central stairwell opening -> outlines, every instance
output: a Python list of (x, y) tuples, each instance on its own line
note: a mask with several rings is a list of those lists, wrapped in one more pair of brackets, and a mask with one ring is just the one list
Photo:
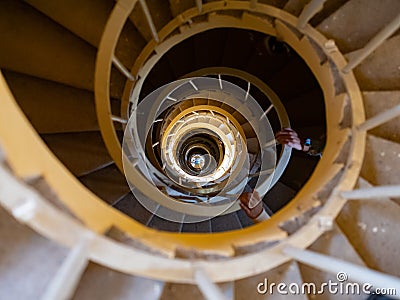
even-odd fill
[[(0, 234), (4, 241), (5, 275), (18, 280), (0, 281), (0, 298), (38, 298), (46, 295), (47, 299), (107, 297), (121, 291), (126, 299), (152, 291), (148, 298), (175, 298), (186, 291), (194, 298), (201, 298), (197, 285), (206, 297), (235, 294), (238, 299), (260, 296), (254, 288), (266, 276), (276, 281), (325, 282), (344, 270), (357, 282), (369, 280), (377, 287), (399, 287), (399, 267), (396, 259), (398, 242), (397, 228), (399, 168), (398, 126), (399, 104), (399, 44), (400, 8), (398, 0), (314, 0), (305, 2), (289, 0), (229, 1), (121, 0), (91, 1), (10, 1), (2, 2), (0, 12), (0, 67), (5, 79), (0, 81), (0, 143), (6, 155), (1, 155), (0, 182), (1, 221)], [(197, 223), (170, 222), (144, 209), (133, 195), (123, 174), (122, 150), (124, 130), (139, 103), (161, 85), (186, 78), (211, 78), (232, 83), (251, 93), (268, 117), (275, 133), (284, 123), (277, 99), (283, 103), (290, 125), (303, 137), (327, 136), (326, 148), (321, 160), (279, 148), (278, 156), (289, 161), (285, 171), (263, 200), (273, 215), (271, 219), (255, 225), (239, 210)], [(32, 274), (20, 275), (25, 263), (32, 265)], [(7, 283), (25, 281), (26, 288)]]

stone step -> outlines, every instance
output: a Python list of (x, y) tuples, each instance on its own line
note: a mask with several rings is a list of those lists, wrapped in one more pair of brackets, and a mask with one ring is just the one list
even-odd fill
[(58, 158), (75, 176), (82, 176), (97, 170), (113, 163), (113, 161), (109, 155), (107, 149), (106, 149), (100, 132), (80, 132), (78, 133), (63, 133), (42, 135), (42, 137), (48, 146)]
[[(82, 89), (75, 88), (52, 81), (42, 79), (10, 71), (3, 71), (4, 75), (11, 90), (16, 100), (32, 124), (38, 132), (43, 134), (54, 133), (88, 131), (95, 131), (99, 130), (94, 103), (94, 97), (93, 93)], [(113, 106), (117, 106), (118, 101), (112, 101)]]
[(212, 232), (211, 229), (211, 221), (209, 220), (205, 220), (205, 221), (194, 223), (184, 223), (182, 227), (182, 232), (186, 232), (195, 233), (195, 232), (200, 233), (208, 233)]
[[(347, 238), (337, 225), (335, 223), (332, 229), (324, 234), (308, 248), (310, 250), (344, 260), (351, 263), (363, 266), (365, 265), (363, 261), (353, 247)], [(307, 265), (299, 263), (300, 271), (304, 282), (313, 283), (318, 287), (321, 287), (323, 283), (334, 282), (340, 282), (337, 278), (337, 274), (332, 274), (321, 271)], [(363, 294), (359, 295), (355, 294), (347, 295), (334, 295), (327, 292), (322, 296), (326, 299), (366, 299), (367, 295)]]
[[(334, 39), (336, 44), (343, 53), (347, 53), (361, 48), (377, 33), (399, 13), (400, 9), (400, 2), (396, 0), (384, 0), (380, 1), (370, 0), (350, 0), (316, 27), (320, 32), (324, 34), (327, 38)], [(357, 12), (357, 17), (354, 16), (355, 12)]]
[(322, 10), (317, 13), (310, 21), (310, 24), (315, 27), (330, 16), (332, 14), (338, 10), (341, 6), (345, 4), (348, 0), (326, 0), (324, 3)]
[[(55, 21), (95, 47), (98, 47), (108, 18), (114, 6), (115, 2), (111, 0), (107, 0), (100, 2), (93, 0), (89, 0), (81, 2), (75, 1), (59, 1), (55, 3), (39, 0), (29, 0), (28, 3)], [(116, 56), (126, 67), (131, 68), (136, 58), (144, 47), (146, 42), (131, 22), (127, 22), (123, 29), (115, 51)]]
[(241, 229), (242, 227), (241, 223), (236, 213), (232, 213), (228, 214), (215, 217), (211, 220), (211, 231), (214, 232), (219, 232), (238, 229)]
[(276, 212), (292, 200), (297, 193), (294, 189), (288, 186), (283, 183), (278, 181), (272, 188), (264, 197), (263, 200), (271, 211)]
[(128, 193), (127, 195), (122, 198), (112, 206), (117, 209), (132, 218), (143, 224), (147, 224), (149, 220), (152, 216), (152, 212), (148, 211), (136, 198), (132, 193)]
[(104, 168), (80, 177), (79, 176), (79, 180), (89, 189), (104, 201), (111, 205), (115, 203), (130, 192), (130, 189), (123, 174), (121, 174), (117, 167), (113, 164)]
[(361, 88), (361, 89), (369, 91), (379, 91), (386, 90), (391, 91), (396, 90), (400, 90), (400, 51), (398, 51), (400, 43), (400, 35), (395, 35), (382, 44), (356, 68), (354, 69), (354, 73)]
[(400, 180), (400, 144), (389, 141), (375, 136), (371, 134), (368, 134), (367, 139), (365, 156), (360, 175), (374, 185), (379, 185), (398, 184)]
[[(366, 118), (368, 119), (378, 114), (388, 110), (400, 104), (400, 91), (373, 91), (369, 92), (363, 92), (364, 105), (365, 109)], [(393, 142), (400, 143), (400, 118), (396, 118), (378, 127), (371, 129), (369, 132), (374, 135), (385, 139)]]
[(344, 233), (354, 248), (368, 267), (396, 276), (400, 276), (399, 250), (398, 246), (400, 242), (398, 232), (400, 228), (400, 224), (398, 216), (400, 212), (400, 207), (395, 203), (389, 199), (381, 198), (382, 199), (362, 200), (349, 200), (337, 218), (337, 222), (340, 228)]
[(180, 0), (169, 0), (169, 3), (172, 16), (175, 17), (188, 9), (195, 7), (196, 7), (196, 5), (195, 0), (188, 0), (184, 1)]
[[(0, 14), (0, 33), (2, 37), (2, 46), (0, 50), (0, 67), (10, 70), (45, 79), (93, 92), (96, 49), (92, 46), (74, 34), (26, 3), (8, 0), (3, 2)], [(111, 96), (120, 98), (126, 79), (115, 69), (112, 73), (112, 81)]]
[(164, 284), (162, 282), (137, 276), (133, 276), (121, 273), (102, 266), (95, 263), (89, 263), (72, 298), (74, 300), (97, 299), (109, 300), (116, 299), (124, 300), (135, 299), (140, 295), (140, 299), (158, 300), (163, 290)]
[(110, 0), (105, 0), (100, 2), (93, 0), (79, 1), (71, 1), (63, 0), (55, 2), (50, 2), (42, 0), (28, 0), (26, 2), (65, 28), (66, 28), (94, 46), (98, 46), (106, 23), (114, 5), (114, 1)]
[(28, 227), (23, 225), (10, 216), (1, 206), (0, 208), (0, 254), (1, 252), (0, 261), (1, 276), (0, 285), (0, 299), (41, 299), (48, 286), (62, 264), (69, 250), (41, 236)]
[[(145, 2), (147, 6), (156, 30), (159, 31), (170, 21), (172, 20), (172, 16), (169, 5), (168, 1), (162, 0), (147, 0), (143, 2)], [(147, 42), (153, 39), (153, 36), (146, 18), (144, 14), (143, 9), (139, 1), (138, 1), (129, 17), (131, 21)]]
[(288, 0), (283, 9), (288, 12), (295, 16), (299, 16), (306, 4), (307, 4), (312, 0)]
[[(305, 295), (293, 295), (289, 294), (285, 295), (280, 294), (277, 290), (277, 285), (281, 283), (290, 284), (296, 284), (301, 287), (303, 281), (297, 264), (294, 262), (290, 262), (279, 266), (267, 272), (247, 278), (241, 280), (235, 281), (235, 300), (246, 300), (250, 299), (255, 300), (261, 300), (265, 299), (272, 300), (278, 300), (283, 298), (301, 300), (306, 300), (309, 298)], [(271, 290), (271, 284), (275, 284)]]

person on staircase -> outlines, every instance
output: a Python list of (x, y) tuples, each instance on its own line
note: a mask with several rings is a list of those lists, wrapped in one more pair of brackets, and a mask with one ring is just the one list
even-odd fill
[[(290, 128), (284, 128), (276, 134), (275, 137), (278, 144), (287, 145), (292, 148), (301, 151), (305, 152), (309, 155), (322, 157), (322, 153), (325, 143), (325, 137), (323, 136), (318, 140), (311, 140), (310, 138), (302, 139), (298, 136), (297, 132)], [(251, 192), (245, 192), (241, 194), (239, 198), (240, 202), (240, 206), (242, 210), (246, 213), (246, 215), (256, 223), (261, 222), (269, 218), (269, 216), (263, 207), (263, 202), (257, 191), (252, 190)]]
[(318, 139), (309, 139), (311, 138), (302, 139), (298, 136), (297, 132), (290, 128), (284, 128), (276, 134), (275, 137), (278, 144), (287, 145), (297, 150), (305, 152), (309, 155), (322, 157), (322, 152), (325, 145), (325, 136), (322, 136)]

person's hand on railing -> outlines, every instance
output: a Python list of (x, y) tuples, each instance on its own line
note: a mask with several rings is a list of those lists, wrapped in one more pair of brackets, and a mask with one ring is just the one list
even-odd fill
[(265, 220), (269, 218), (268, 214), (264, 211), (263, 204), (262, 200), (259, 195), (258, 192), (254, 191), (252, 192), (246, 192), (240, 195), (239, 199), (240, 201), (240, 206), (245, 213), (250, 218), (255, 222), (260, 222)]
[(275, 137), (278, 143), (283, 145), (287, 145), (295, 149), (302, 151), (308, 151), (308, 149), (303, 149), (305, 148), (301, 141), (301, 140), (298, 135), (293, 129), (289, 128), (283, 128), (282, 130), (277, 133), (276, 133)]
[(293, 129), (289, 128), (284, 128), (275, 135), (277, 143), (289, 146), (293, 148), (307, 153), (312, 156), (322, 156), (322, 152), (325, 146), (325, 134), (318, 139), (314, 139), (312, 141), (309, 137), (304, 140), (300, 139), (297, 133)]

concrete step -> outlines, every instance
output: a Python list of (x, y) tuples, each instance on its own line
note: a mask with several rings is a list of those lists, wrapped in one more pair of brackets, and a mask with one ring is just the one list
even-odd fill
[[(78, 88), (92, 91), (96, 54), (95, 48), (35, 9), (26, 3), (8, 0), (3, 2), (0, 14), (0, 33), (2, 37), (2, 46), (0, 50), (0, 66), (6, 69), (61, 83)], [(113, 72), (112, 76), (113, 86), (111, 90), (111, 96), (121, 96), (125, 80), (120, 74)]]
[[(309, 298), (305, 295), (290, 295), (292, 294), (284, 295), (278, 293), (276, 285), (281, 283), (301, 285), (303, 281), (297, 264), (294, 262), (290, 262), (279, 266), (267, 272), (241, 280), (235, 281), (235, 300), (246, 300), (250, 299), (255, 300), (262, 300), (266, 299), (271, 300), (279, 300), (283, 298), (287, 299), (306, 300)], [(272, 287), (272, 290), (268, 288), (273, 283), (277, 284)], [(260, 287), (260, 292), (258, 292), (258, 287)]]
[(147, 223), (152, 216), (152, 213), (145, 208), (141, 204), (132, 193), (129, 193), (113, 205), (113, 207), (134, 219), (143, 224), (147, 224)]
[[(387, 40), (381, 45), (357, 67), (354, 69), (354, 73), (361, 88), (361, 89), (370, 91), (387, 90), (391, 91), (394, 90), (400, 90), (400, 51), (398, 51), (400, 43), (400, 35), (396, 35)], [(400, 4), (400, 2), (396, 3)]]
[[(364, 106), (367, 119), (372, 117), (382, 112), (389, 110), (395, 106), (400, 104), (400, 91), (373, 91), (369, 92), (363, 92)], [(380, 137), (393, 142), (400, 143), (400, 118), (396, 118), (384, 124), (369, 131), (372, 134), (378, 137)]]
[[(147, 224), (148, 227), (159, 230), (175, 232), (181, 232), (182, 228), (182, 221), (185, 217), (184, 214), (178, 213), (162, 206), (160, 206), (156, 211), (157, 214), (154, 214), (149, 220)], [(166, 219), (164, 217), (160, 217), (158, 214), (162, 216), (169, 216), (173, 218), (175, 217), (179, 218), (180, 222), (177, 222)]]
[(109, 204), (112, 205), (130, 192), (130, 189), (123, 174), (121, 174), (117, 167), (113, 164), (104, 168), (80, 177), (79, 176), (79, 180), (89, 189), (104, 201)]
[[(44, 134), (51, 133), (89, 131), (95, 131), (99, 130), (94, 103), (94, 94), (88, 91), (57, 83), (53, 81), (45, 80), (15, 72), (7, 71), (2, 71), (12, 92), (19, 105), (37, 131)], [(118, 104), (115, 100), (111, 104)]]
[(89, 263), (72, 298), (75, 300), (96, 299), (109, 300), (116, 299), (123, 300), (136, 299), (139, 294), (141, 299), (158, 300), (163, 290), (164, 285), (162, 282), (141, 277), (124, 274), (110, 269), (94, 263)]
[(188, 9), (196, 6), (195, 0), (188, 0), (184, 1), (178, 0), (169, 0), (169, 3), (172, 16), (175, 17), (183, 12)]
[[(163, 217), (159, 217), (157, 213), (165, 213), (168, 211), (164, 207), (154, 208), (157, 214), (154, 214), (143, 207), (133, 194), (129, 193), (113, 205), (113, 207), (133, 218), (146, 226), (159, 230), (175, 232), (203, 233), (227, 231), (242, 228), (242, 220), (246, 227), (254, 223), (246, 217), (240, 219), (237, 213), (233, 213), (226, 215), (216, 217), (210, 220), (207, 220), (195, 223), (190, 223), (176, 222), (165, 219)], [(182, 214), (182, 220), (184, 220), (184, 216)], [(247, 220), (243, 219), (247, 218)]]
[(238, 123), (242, 125), (243, 124), (247, 122), (246, 118), (240, 113), (236, 111), (232, 113), (232, 115), (238, 122)]
[[(249, 139), (253, 138), (253, 139), (257, 137), (256, 133), (254, 132), (252, 124), (251, 124), (248, 122), (245, 123), (241, 125), (241, 126), (243, 130), (246, 134), (246, 138), (249, 140)], [(254, 142), (254, 140), (249, 141), (251, 142)]]
[(105, 0), (100, 3), (94, 0), (78, 1), (72, 1), (62, 0), (55, 3), (42, 0), (28, 0), (26, 2), (59, 24), (66, 28), (92, 45), (97, 47), (100, 41), (105, 25), (114, 5), (114, 1), (110, 0)]
[(68, 253), (68, 249), (62, 247), (51, 241), (41, 236), (28, 227), (18, 222), (13, 218), (0, 206), (0, 267), (1, 271), (0, 290), (0, 299), (40, 299), (43, 295), (51, 281), (59, 269)]
[(389, 141), (375, 136), (369, 133), (367, 140), (365, 156), (360, 175), (374, 185), (379, 185), (398, 184), (400, 180), (400, 144)]
[(330, 16), (332, 14), (342, 7), (348, 0), (326, 0), (324, 3), (322, 10), (317, 13), (310, 21), (310, 24), (314, 26), (315, 27)]
[(197, 286), (197, 285), (186, 284), (170, 283), (166, 283), (162, 294), (160, 298), (160, 300), (183, 300), (192, 299), (201, 300), (205, 300), (205, 299), (201, 292)]
[(282, 9), (290, 13), (295, 16), (299, 16), (306, 4), (307, 4), (312, 0), (289, 0)]
[(212, 232), (211, 229), (211, 221), (209, 220), (205, 220), (205, 221), (194, 223), (184, 223), (182, 227), (182, 232), (186, 232), (195, 233), (195, 232), (200, 233), (208, 233)]
[(181, 232), (182, 230), (182, 224), (177, 222), (170, 221), (156, 215), (154, 215), (150, 220), (150, 222), (146, 225), (149, 227), (158, 230), (174, 232)]
[[(364, 178), (363, 177), (359, 177), (357, 184), (355, 188), (370, 188), (375, 186), (373, 185)], [(400, 198), (386, 198), (384, 199), (389, 199), (395, 203), (395, 204), (400, 205)]]
[[(197, 285), (189, 284), (165, 283), (162, 295), (161, 294), (160, 300), (185, 300), (189, 299), (198, 300), (204, 300), (206, 299), (199, 289)], [(233, 288), (232, 284), (228, 283), (222, 283), (218, 285), (221, 290), (226, 298), (224, 299), (233, 299)]]
[[(100, 3), (94, 0), (80, 1), (60, 1), (56, 3), (51, 3), (41, 0), (29, 0), (28, 3), (55, 21), (95, 47), (99, 46), (100, 40), (109, 16), (114, 6), (115, 2), (111, 0), (105, 0)], [(127, 22), (123, 29), (115, 51), (116, 56), (127, 68), (131, 68), (135, 60), (145, 45), (145, 40), (136, 29), (131, 22)]]
[(242, 227), (241, 223), (236, 213), (231, 213), (229, 214), (223, 215), (215, 217), (211, 220), (211, 226), (212, 232), (219, 232), (233, 230), (237, 229), (241, 229)]
[[(320, 31), (327, 37), (335, 40), (336, 44), (343, 53), (347, 53), (363, 47), (373, 36), (396, 16), (400, 10), (400, 2), (396, 0), (384, 0), (380, 1), (370, 0), (350, 0), (339, 9), (322, 22), (317, 28)], [(357, 12), (357, 17), (355, 18), (354, 12)]]
[(282, 183), (294, 190), (300, 190), (307, 181), (312, 174), (315, 168), (319, 161), (319, 157), (313, 157), (299, 151), (293, 150), (292, 155), (288, 164), (280, 180)]
[(400, 212), (400, 207), (395, 203), (389, 199), (381, 198), (382, 199), (362, 200), (350, 200), (345, 206), (337, 218), (337, 222), (344, 233), (355, 249), (368, 267), (396, 276), (400, 276), (399, 245), (400, 242), (398, 232), (400, 225), (398, 216)]
[(288, 186), (283, 183), (278, 181), (272, 188), (264, 197), (263, 199), (264, 203), (268, 206), (268, 208), (274, 212), (276, 212), (283, 207), (294, 198), (294, 196), (298, 193), (294, 189)]
[(260, 148), (258, 140), (256, 137), (251, 137), (253, 138), (247, 138), (246, 140), (247, 152), (252, 153), (257, 153)]
[[(335, 223), (332, 229), (324, 234), (308, 248), (310, 250), (344, 260), (351, 263), (365, 266), (364, 262), (355, 250), (347, 238)], [(321, 271), (309, 266), (299, 263), (299, 268), (304, 282), (314, 283), (317, 287), (321, 287), (323, 283), (334, 282), (339, 282), (337, 278), (337, 274), (332, 274)], [(363, 294), (359, 295), (355, 294), (347, 295), (336, 295), (324, 292), (323, 299), (346, 299), (350, 300), (355, 299), (366, 299), (367, 295)]]
[[(162, 0), (146, 0), (145, 3), (146, 3), (152, 18), (152, 20), (157, 31), (159, 31), (172, 19), (172, 15), (170, 9), (168, 1)], [(153, 37), (150, 28), (145, 16), (142, 7), (138, 1), (129, 17), (131, 21), (147, 42), (153, 39)]]
[(245, 213), (245, 212), (241, 209), (236, 212), (238, 218), (239, 218), (241, 225), (243, 228), (248, 227), (254, 225), (254, 223)]
[(113, 161), (109, 155), (107, 149), (106, 149), (100, 132), (81, 132), (79, 133), (63, 133), (42, 135), (42, 137), (48, 146), (58, 158), (75, 176), (82, 176), (109, 165), (113, 163)]

